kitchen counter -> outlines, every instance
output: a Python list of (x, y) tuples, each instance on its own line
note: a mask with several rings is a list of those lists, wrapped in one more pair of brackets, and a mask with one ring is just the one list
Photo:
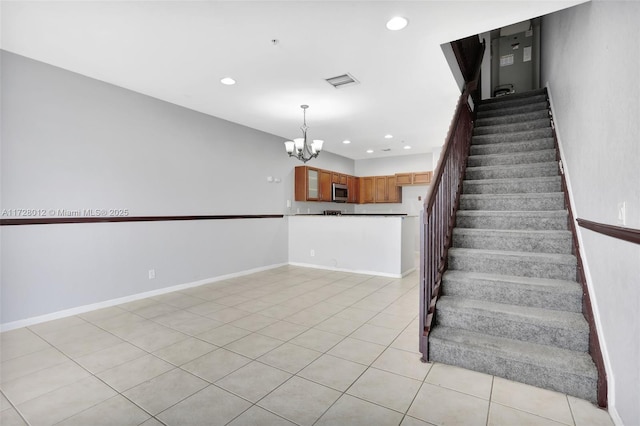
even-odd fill
[(417, 225), (417, 217), (404, 214), (386, 214), (375, 213), (369, 214), (317, 215), (302, 215), (288, 216), (289, 244), (289, 262), (295, 265), (393, 277), (402, 277), (415, 270), (415, 256), (414, 249), (415, 229)]
[(297, 214), (294, 216), (323, 216), (330, 217), (353, 216), (407, 216), (407, 213), (344, 213), (337, 215), (326, 215), (322, 213), (317, 213), (313, 214), (309, 213), (310, 214)]

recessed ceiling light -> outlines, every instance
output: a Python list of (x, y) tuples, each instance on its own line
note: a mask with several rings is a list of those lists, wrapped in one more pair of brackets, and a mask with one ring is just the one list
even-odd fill
[(408, 21), (407, 19), (403, 17), (397, 16), (398, 17), (394, 17), (388, 21), (386, 25), (387, 29), (394, 31), (400, 30), (404, 28), (408, 25)]
[(374, 152), (372, 149), (367, 150), (366, 152), (370, 154)]
[(352, 142), (349, 140), (345, 140), (344, 139), (343, 144), (349, 144)]
[(220, 79), (220, 82), (225, 85), (234, 85), (236, 82), (233, 78), (227, 77)]
[(386, 139), (389, 139), (393, 138), (393, 135), (389, 134), (387, 134), (383, 137)]
[(407, 150), (411, 149), (411, 146), (407, 145), (406, 146), (405, 144), (404, 149)]

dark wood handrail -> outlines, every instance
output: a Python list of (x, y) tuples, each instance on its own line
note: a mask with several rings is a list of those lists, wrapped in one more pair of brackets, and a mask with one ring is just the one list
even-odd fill
[[(427, 191), (421, 220), (420, 269), (420, 337), (419, 346), (423, 361), (429, 361), (429, 335), (434, 319), (436, 302), (439, 296), (442, 275), (446, 269), (448, 250), (451, 244), (452, 233), (460, 196), (473, 129), (473, 112), (468, 102), (469, 97), (475, 98), (485, 44), (477, 44), (479, 50), (472, 50), (465, 52), (472, 56), (473, 69), (467, 69), (465, 73), (473, 79), (466, 80), (464, 89), (458, 101), (456, 108), (439, 161), (433, 174), (433, 179)], [(457, 56), (462, 52), (454, 47)], [(458, 64), (462, 63), (458, 56)]]
[(203, 220), (253, 219), (276, 218), (284, 218), (283, 214), (275, 214), (271, 215), (193, 215), (171, 216), (119, 216), (97, 217), (51, 217), (29, 218), (22, 218), (0, 219), (0, 226), (34, 225), (55, 224), (103, 223), (122, 222), (141, 222), (164, 221), (180, 221)]
[(640, 230), (631, 228), (610, 225), (582, 219), (576, 219), (578, 225), (582, 227), (604, 235), (630, 242), (636, 244), (640, 244)]

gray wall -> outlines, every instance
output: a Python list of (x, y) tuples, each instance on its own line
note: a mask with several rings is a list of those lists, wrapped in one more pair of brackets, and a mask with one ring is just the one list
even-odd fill
[[(594, 1), (546, 16), (542, 23), (541, 74), (543, 83), (549, 86), (566, 173), (571, 189), (575, 217), (617, 225), (617, 203), (627, 201), (627, 227), (640, 228), (640, 93), (639, 85), (640, 61), (640, 2)], [(601, 235), (588, 230), (578, 229), (592, 300), (596, 309), (597, 324), (608, 370), (610, 411), (617, 424), (640, 424), (640, 406), (637, 399), (640, 391), (640, 246)]]
[[(281, 138), (186, 109), (4, 51), (2, 55), (2, 172), (1, 209), (128, 209), (131, 216), (209, 214), (283, 214), (293, 183), (286, 181), (298, 161), (286, 157)], [(254, 219), (250, 220), (46, 225), (2, 227), (1, 258), (2, 324), (117, 298), (287, 262), (287, 219)], [(266, 182), (269, 175), (283, 179), (280, 184)], [(148, 280), (148, 269), (156, 269), (156, 279)]]

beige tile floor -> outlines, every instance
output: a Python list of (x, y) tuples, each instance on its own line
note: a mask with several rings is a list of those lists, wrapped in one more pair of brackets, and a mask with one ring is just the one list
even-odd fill
[(417, 275), (394, 279), (289, 266), (141, 300), (15, 330), (1, 334), (0, 425), (234, 425), (476, 425), (612, 425), (609, 414), (587, 402), (569, 396), (446, 365), (421, 363), (417, 351)]

